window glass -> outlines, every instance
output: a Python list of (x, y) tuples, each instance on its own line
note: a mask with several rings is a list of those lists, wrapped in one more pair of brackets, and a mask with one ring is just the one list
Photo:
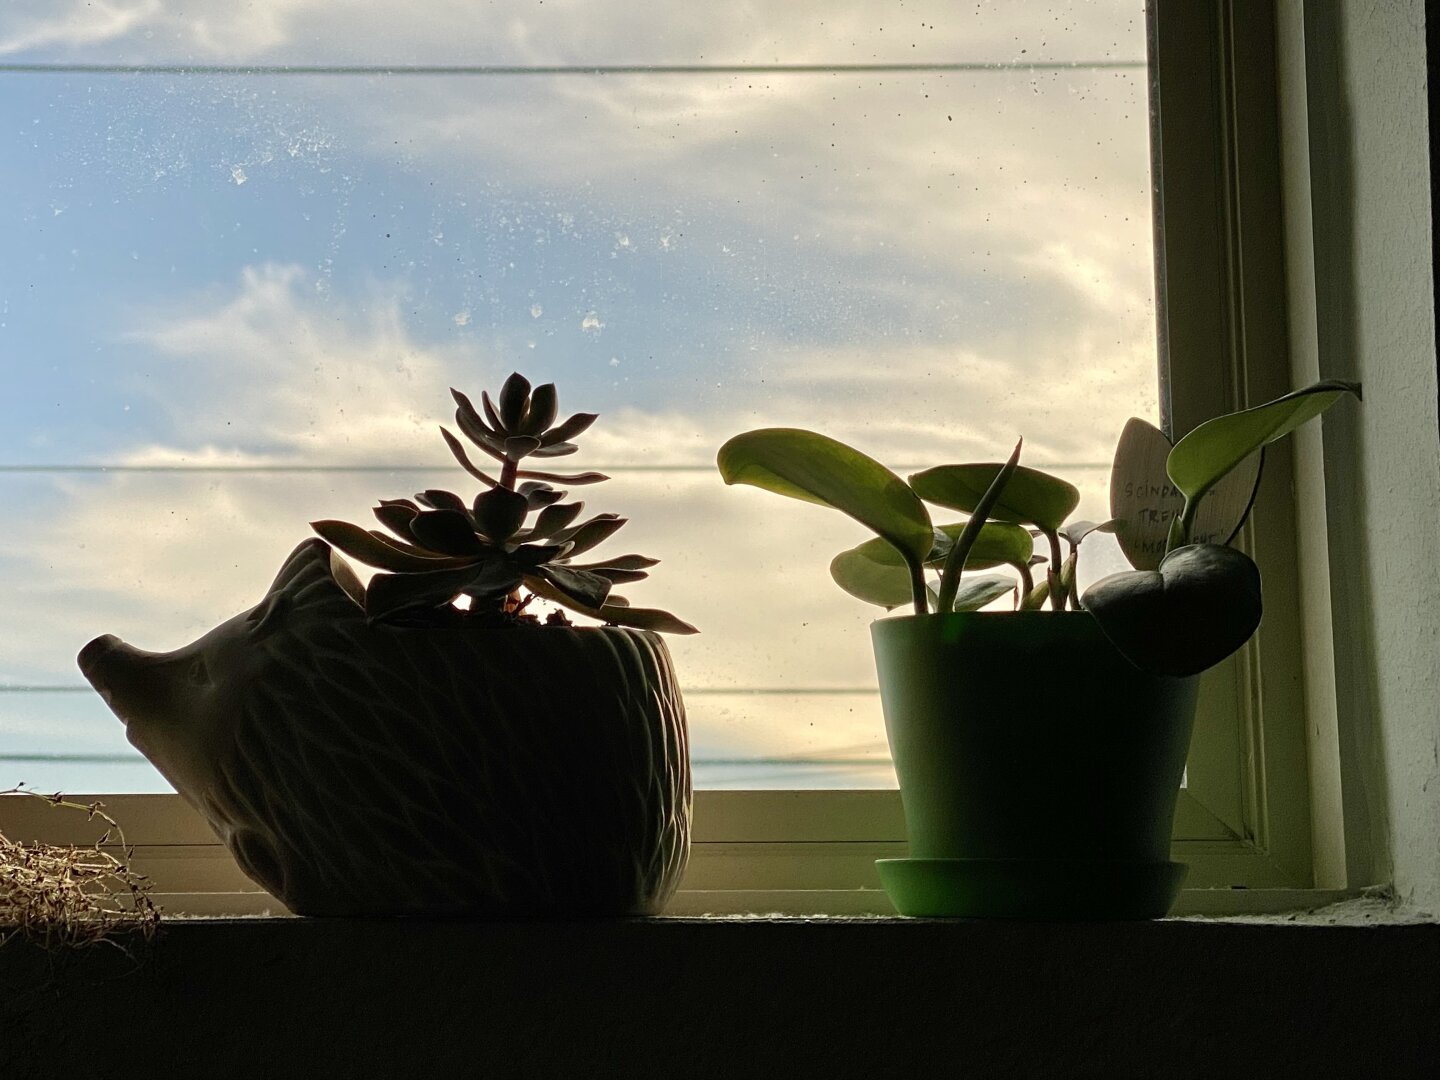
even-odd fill
[[(1157, 412), (1143, 8), (1138, 3), (824, 4), (520, 2), (333, 5), (315, 0), (84, 4), (11, 3), (0, 23), (0, 178), (7, 257), (0, 265), (0, 503), (8, 513), (0, 559), (0, 786), (119, 791), (166, 790), (74, 668), (75, 652), (102, 631), (154, 650), (174, 648), (255, 602), (314, 518), (367, 521), (372, 503), (438, 485), (472, 493), (435, 431), (449, 416), (447, 387), (493, 390), (512, 369), (559, 385), (562, 408), (602, 414), (569, 464), (611, 472), (612, 482), (582, 491), (588, 508), (632, 519), (610, 545), (662, 558), (651, 579), (625, 592), (696, 623), (700, 637), (670, 640), (691, 718), (697, 785), (726, 787), (892, 786), (867, 631), (877, 610), (843, 595), (827, 577), (830, 557), (867, 536), (848, 518), (718, 481), (713, 453), (729, 434), (763, 425), (809, 426), (850, 442), (902, 472), (943, 462), (998, 459), (1024, 434), (1027, 464), (1051, 468), (1082, 487), (1081, 516), (1103, 519), (1109, 455), (1125, 418)], [(1087, 542), (1086, 580), (1122, 567), (1103, 538)]]

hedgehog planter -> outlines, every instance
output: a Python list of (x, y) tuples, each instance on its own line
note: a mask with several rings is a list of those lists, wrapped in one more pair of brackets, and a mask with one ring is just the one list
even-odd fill
[(684, 713), (666, 646), (653, 632), (610, 627), (408, 628), (369, 624), (331, 575), (329, 545), (312, 538), (294, 550), (263, 602), (173, 653), (144, 653), (108, 635), (91, 642), (78, 656), (81, 670), (127, 727), (127, 737), (210, 823), (245, 872), (297, 914), (474, 916), (656, 914), (673, 894), (687, 858), (691, 789)]

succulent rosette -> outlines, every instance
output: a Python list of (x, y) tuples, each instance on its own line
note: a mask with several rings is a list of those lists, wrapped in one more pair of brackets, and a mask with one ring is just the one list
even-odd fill
[(582, 520), (583, 502), (564, 502), (569, 492), (555, 485), (590, 485), (609, 479), (599, 472), (559, 473), (520, 468), (525, 458), (562, 458), (579, 450), (573, 439), (593, 425), (597, 415), (579, 412), (558, 423), (558, 397), (554, 383), (535, 386), (516, 372), (504, 382), (496, 402), (483, 392), (479, 411), (465, 394), (453, 389), (456, 425), (469, 443), (499, 465), (498, 478), (476, 467), (459, 437), (441, 426), (441, 435), (460, 466), (484, 487), (469, 503), (453, 492), (432, 488), (408, 498), (383, 500), (373, 509), (383, 531), (334, 520), (312, 522), (313, 529), (335, 549), (379, 571), (365, 587), (342, 559), (331, 558), (336, 578), (373, 621), (415, 625), (539, 623), (528, 607), (535, 596), (611, 625), (692, 634), (696, 628), (662, 610), (632, 607), (613, 587), (644, 579), (659, 560), (636, 554), (601, 557), (590, 553), (627, 523), (615, 513), (601, 513)]

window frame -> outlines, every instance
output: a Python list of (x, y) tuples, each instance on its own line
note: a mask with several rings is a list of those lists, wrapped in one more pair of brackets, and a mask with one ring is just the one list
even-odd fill
[[(1275, 2), (1151, 0), (1149, 7), (1152, 153), (1162, 420), (1168, 432), (1184, 432), (1210, 416), (1272, 398), (1290, 389)], [(1217, 914), (1325, 903), (1343, 892), (1315, 889), (1299, 595), (1293, 449), (1285, 443), (1268, 455), (1262, 489), (1240, 542), (1265, 568), (1266, 618), (1246, 648), (1203, 678), (1201, 711), (1177, 811), (1172, 856), (1192, 868), (1177, 911)], [(701, 791), (696, 793), (693, 860), (670, 914), (764, 912), (855, 915), (892, 913), (875, 873), (873, 859), (904, 854), (904, 826), (898, 791)], [(274, 901), (243, 878), (202, 820), (176, 795), (73, 796), (101, 800), (126, 827), (138, 869), (154, 879), (157, 898), (168, 910), (196, 914), (282, 913)], [(0, 830), (12, 838), (55, 843), (93, 843), (94, 827), (35, 798), (0, 799)]]

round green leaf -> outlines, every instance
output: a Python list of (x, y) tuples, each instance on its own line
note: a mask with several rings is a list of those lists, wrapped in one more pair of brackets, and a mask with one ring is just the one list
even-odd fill
[(1163, 675), (1186, 676), (1201, 673), (1243, 646), (1259, 625), (1262, 611), (1260, 574), (1252, 559), (1235, 549), (1223, 545), (1201, 544), (1178, 548), (1165, 557), (1157, 571), (1132, 571), (1111, 575), (1090, 586), (1082, 598), (1082, 606), (1091, 612), (1112, 644), (1137, 667)]
[(861, 600), (890, 609), (909, 603), (912, 598), (910, 573), (896, 550), (887, 542), (878, 538), (867, 543), (881, 546), (889, 552), (891, 561), (872, 559), (861, 551), (866, 545), (840, 552), (830, 563), (830, 572), (833, 579), (843, 590)]
[[(990, 511), (988, 517), (1000, 521), (1034, 525), (1051, 532), (1057, 530), (1074, 510), (1080, 499), (1078, 490), (1066, 481), (1035, 469), (1018, 466), (1002, 494)], [(972, 513), (1004, 465), (1000, 462), (937, 466), (909, 477), (911, 488), (923, 499), (934, 504), (968, 513)]]
[(970, 578), (965, 578), (960, 581), (952, 608), (953, 612), (976, 611), (1002, 596), (1015, 591), (1016, 585), (1015, 580), (999, 575), (983, 575)]
[(1359, 384), (1337, 380), (1326, 380), (1303, 388), (1260, 406), (1215, 418), (1200, 425), (1179, 441), (1169, 453), (1166, 464), (1167, 474), (1189, 501), (1197, 499), (1256, 450), (1283, 437), (1327, 409), (1347, 393), (1360, 397)]
[(746, 432), (727, 441), (718, 452), (717, 464), (726, 484), (743, 483), (801, 500), (836, 509), (862, 523), (917, 563), (929, 554), (934, 540), (930, 518), (919, 498), (899, 477), (870, 457), (832, 438), (802, 429), (774, 428)]
[[(1034, 540), (1030, 533), (1021, 526), (1007, 522), (987, 521), (981, 528), (967, 556), (964, 569), (972, 570), (985, 569), (1001, 565), (1014, 565), (1027, 564), (1033, 555)], [(939, 538), (926, 561), (928, 567), (942, 567), (951, 544), (958, 538), (966, 522), (940, 525), (936, 531), (945, 537), (943, 544)]]

